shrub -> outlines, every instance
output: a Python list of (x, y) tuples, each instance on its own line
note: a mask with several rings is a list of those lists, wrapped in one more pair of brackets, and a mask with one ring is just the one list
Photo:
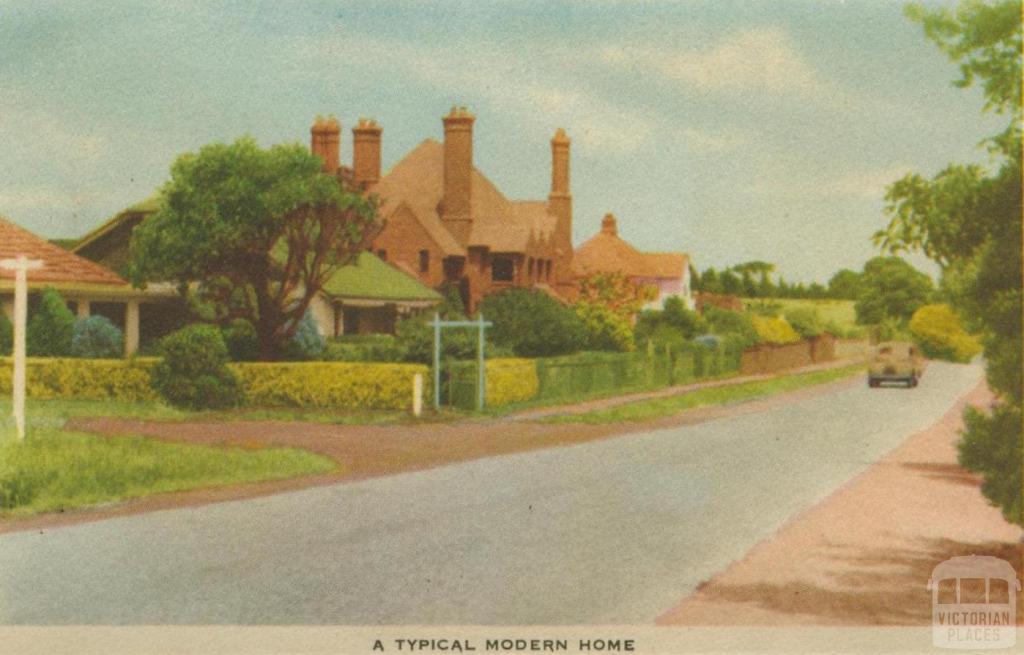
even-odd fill
[(574, 311), (542, 291), (519, 288), (512, 288), (487, 297), (480, 303), (479, 312), (494, 325), (488, 332), (488, 336), (496, 345), (508, 348), (519, 357), (550, 356), (571, 353), (580, 350), (586, 342), (586, 327)]
[[(487, 360), (485, 364), (485, 401), (488, 408), (529, 400), (537, 396), (539, 385), (536, 360), (519, 358), (500, 358)], [(465, 409), (475, 409), (477, 400), (478, 368), (475, 362), (460, 362), (450, 370), (450, 404)]]
[(259, 359), (258, 335), (256, 329), (250, 321), (238, 317), (221, 329), (222, 337), (225, 343), (231, 361), (254, 361)]
[(107, 318), (98, 314), (77, 319), (74, 323), (71, 350), (71, 354), (76, 357), (101, 359), (120, 357), (123, 352), (123, 333)]
[(818, 312), (814, 309), (809, 307), (796, 307), (786, 311), (784, 318), (800, 337), (806, 339), (816, 337), (823, 333), (825, 329)]
[(745, 348), (756, 344), (761, 340), (753, 324), (751, 317), (747, 314), (719, 308), (714, 306), (706, 306), (703, 315), (709, 326), (711, 333), (725, 337), (736, 335)]
[(0, 356), (4, 356), (11, 355), (13, 350), (13, 327), (10, 321), (4, 312), (0, 310)]
[(989, 415), (969, 406), (964, 415), (965, 428), (958, 446), (960, 464), (965, 468), (983, 475), (982, 493), (994, 504), (1000, 507), (1006, 520), (1024, 526), (1024, 513), (1022, 509), (1022, 469), (1020, 465), (1022, 457), (1022, 417), (1020, 408), (1006, 403), (995, 406)]
[(789, 324), (785, 319), (779, 318), (773, 318), (758, 316), (752, 316), (752, 322), (761, 342), (779, 344), (792, 343), (800, 340), (800, 336)]
[(52, 357), (64, 357), (70, 355), (74, 328), (75, 318), (63, 299), (55, 289), (47, 287), (42, 292), (36, 309), (28, 322), (26, 334), (26, 351), (29, 356)]
[(697, 313), (688, 309), (680, 298), (674, 296), (666, 299), (663, 310), (645, 310), (638, 317), (635, 330), (635, 335), (638, 342), (645, 343), (653, 343), (661, 345), (670, 344), (679, 344), (707, 332), (708, 326), (705, 320)]
[(226, 366), (228, 359), (228, 351), (220, 332), (216, 327), (206, 324), (193, 324), (172, 333), (161, 340), (160, 347), (162, 358), (153, 370), (153, 386), (171, 405), (192, 409), (221, 408), (237, 404), (239, 400), (239, 389), (237, 379)]
[(909, 325), (910, 332), (924, 354), (928, 357), (960, 362), (966, 362), (982, 351), (977, 340), (965, 332), (958, 317), (948, 305), (940, 304), (924, 305), (914, 313)]
[(286, 358), (292, 360), (316, 360), (322, 357), (326, 345), (326, 341), (320, 332), (311, 312), (307, 309), (295, 332), (289, 341), (285, 350)]
[(576, 303), (575, 310), (586, 329), (588, 349), (602, 351), (631, 351), (635, 349), (635, 344), (633, 328), (628, 317), (616, 312), (602, 304), (587, 302)]
[(322, 358), (326, 361), (337, 361), (396, 362), (403, 361), (406, 354), (393, 335), (374, 335), (356, 335), (339, 337), (327, 343)]
[(412, 402), (413, 377), (417, 372), (424, 376), (424, 399), (430, 398), (430, 377), (426, 366), (415, 364), (323, 362), (234, 363), (229, 367), (237, 376), (248, 404), (268, 406), (329, 407), (360, 409), (408, 409)]
[[(157, 361), (149, 358), (113, 359), (29, 358), (27, 362), (27, 379), (26, 392), (29, 397), (45, 399), (60, 398), (78, 398), (94, 400), (115, 400), (129, 402), (157, 400), (157, 396), (151, 384), (151, 373)], [(0, 394), (10, 394), (12, 359), (0, 359)]]

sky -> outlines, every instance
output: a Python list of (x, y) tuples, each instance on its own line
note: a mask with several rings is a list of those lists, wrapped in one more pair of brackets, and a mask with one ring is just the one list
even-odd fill
[[(988, 161), (977, 143), (1002, 129), (1001, 119), (983, 114), (980, 92), (954, 88), (957, 70), (904, 14), (901, 2), (874, 0), (492, 2), (215, 2), (200, 0), (94, 3), (0, 0), (0, 214), (45, 237), (78, 237), (121, 209), (149, 196), (165, 182), (174, 158), (208, 143), (251, 135), (264, 145), (309, 140), (309, 126), (318, 114), (335, 114), (343, 124), (342, 161), (351, 162), (351, 127), (361, 117), (374, 117), (383, 127), (383, 166), (386, 170), (425, 138), (443, 139), (441, 118), (454, 103), (475, 113), (474, 156), (477, 167), (511, 199), (544, 199), (550, 188), (550, 137), (559, 126), (571, 136), (575, 244), (597, 233), (604, 213), (615, 213), (623, 237), (642, 250), (687, 252), (700, 270), (756, 259), (774, 262), (787, 281), (826, 281), (838, 268), (858, 268), (877, 252), (869, 237), (885, 225), (884, 186), (913, 170), (930, 176), (951, 162)], [(922, 257), (911, 261), (934, 273)]]

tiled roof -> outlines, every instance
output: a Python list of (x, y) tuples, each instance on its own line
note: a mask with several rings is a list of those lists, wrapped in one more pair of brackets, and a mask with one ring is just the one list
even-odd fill
[(680, 253), (642, 253), (618, 236), (614, 218), (608, 215), (603, 222), (602, 231), (581, 245), (574, 253), (573, 265), (579, 275), (601, 272), (620, 272), (630, 277), (680, 279), (689, 264), (688, 254)]
[[(43, 260), (43, 268), (30, 272), (30, 277), (33, 282), (71, 283), (97, 285), (108, 285), (112, 287), (127, 287), (128, 283), (110, 270), (53, 244), (10, 222), (0, 218), (0, 259), (13, 258), (23, 255), (31, 259)], [(14, 279), (15, 271), (0, 269), (0, 279)]]
[[(415, 148), (393, 167), (371, 191), (379, 195), (384, 201), (380, 214), (386, 219), (405, 204), (446, 255), (465, 255), (465, 248), (455, 239), (442, 222), (437, 210), (444, 194), (443, 181), (444, 145), (432, 139), (428, 139)], [(472, 178), (471, 210), (473, 223), (467, 246), (485, 246), (495, 252), (524, 252), (530, 240), (546, 240), (552, 235), (557, 218), (547, 213), (546, 203), (530, 201), (510, 201), (478, 170), (474, 168)]]

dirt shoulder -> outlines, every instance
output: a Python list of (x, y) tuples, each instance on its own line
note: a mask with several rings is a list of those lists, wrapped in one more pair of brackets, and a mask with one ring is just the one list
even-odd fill
[[(659, 625), (931, 625), (931, 594), (924, 588), (933, 568), (943, 560), (960, 555), (992, 555), (1009, 561), (1021, 574), (1022, 566), (1021, 530), (1004, 521), (998, 509), (990, 506), (980, 493), (980, 479), (958, 466), (955, 446), (965, 404), (986, 405), (992, 398), (983, 383), (959, 402), (938, 423), (916, 435), (818, 505), (792, 518), (774, 537), (754, 547), (743, 559), (733, 564), (657, 620)], [(1024, 604), (1018, 604), (1018, 623), (1024, 623)]]
[(106, 506), (16, 520), (0, 518), (0, 533), (49, 528), (153, 511), (243, 499), (306, 488), (433, 468), (472, 460), (546, 448), (560, 447), (658, 429), (689, 425), (724, 417), (758, 412), (803, 398), (826, 394), (864, 381), (858, 376), (742, 403), (693, 409), (671, 417), (638, 423), (559, 425), (498, 419), (442, 424), (409, 424), (366, 426), (278, 421), (168, 422), (113, 418), (79, 418), (69, 421), (66, 428), (103, 435), (139, 435), (171, 441), (209, 445), (254, 448), (279, 446), (301, 448), (335, 459), (339, 467), (336, 473), (260, 483), (194, 490), (146, 497)]

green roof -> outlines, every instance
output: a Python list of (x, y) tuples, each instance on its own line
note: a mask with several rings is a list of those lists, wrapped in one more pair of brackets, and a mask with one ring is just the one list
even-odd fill
[(355, 263), (340, 268), (328, 281), (324, 286), (324, 292), (338, 299), (353, 298), (416, 301), (440, 301), (442, 298), (440, 294), (424, 285), (411, 276), (391, 266), (369, 252), (362, 252)]
[(129, 216), (135, 214), (148, 214), (157, 212), (162, 207), (163, 197), (159, 193), (155, 194), (144, 200), (134, 204), (120, 211), (112, 217), (82, 237), (72, 248), (72, 252), (77, 252), (97, 239), (108, 233)]

